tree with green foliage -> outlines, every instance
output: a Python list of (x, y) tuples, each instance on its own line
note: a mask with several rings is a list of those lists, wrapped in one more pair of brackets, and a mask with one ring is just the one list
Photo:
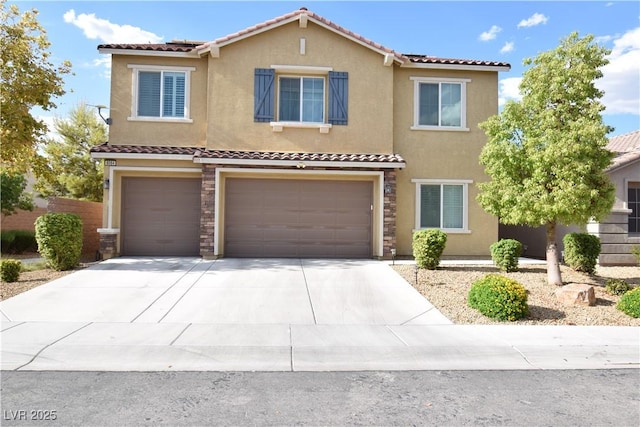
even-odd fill
[(0, 189), (1, 211), (2, 215), (7, 216), (14, 214), (18, 209), (32, 211), (34, 208), (34, 204), (32, 196), (25, 192), (27, 181), (24, 175), (15, 173), (10, 173), (6, 171), (2, 171), (0, 174)]
[(509, 101), (500, 114), (491, 117), (479, 125), (489, 138), (481, 154), (480, 161), (491, 181), (480, 184), (479, 203), (488, 212), (499, 217), (500, 223), (513, 225), (546, 226), (546, 247), (548, 280), (549, 284), (562, 285), (556, 238), (556, 224), (586, 224), (590, 219), (601, 220), (610, 212), (614, 201), (614, 187), (605, 172), (612, 159), (612, 153), (606, 149), (607, 135), (612, 129), (604, 124), (601, 114), (605, 107), (600, 101), (604, 93), (597, 89), (594, 82), (603, 75), (601, 69), (607, 62), (608, 49), (593, 43), (593, 36), (579, 37), (576, 32), (561, 40), (557, 48), (539, 54), (535, 59), (525, 59), (524, 64), (530, 66), (524, 73), (520, 87), (522, 101)]
[(71, 110), (68, 119), (55, 119), (54, 124), (55, 131), (60, 135), (61, 139), (47, 139), (43, 147), (43, 155), (47, 162), (46, 168), (40, 174), (34, 187), (43, 197), (57, 196), (94, 201), (102, 201), (103, 193), (103, 163), (90, 157), (90, 148), (107, 140), (107, 129), (102, 120), (98, 118), (94, 109), (83, 103)]
[(70, 73), (70, 64), (67, 60), (57, 67), (50, 62), (49, 42), (44, 29), (36, 20), (38, 12), (34, 9), (21, 14), (16, 5), (6, 5), (6, 0), (0, 0), (0, 139), (2, 143), (0, 147), (0, 155), (3, 167), (23, 173), (31, 169), (37, 169), (42, 162), (37, 153), (37, 142), (47, 131), (46, 124), (32, 115), (31, 111), (32, 107), (40, 107), (46, 111), (56, 107), (53, 98), (64, 94), (63, 75)]

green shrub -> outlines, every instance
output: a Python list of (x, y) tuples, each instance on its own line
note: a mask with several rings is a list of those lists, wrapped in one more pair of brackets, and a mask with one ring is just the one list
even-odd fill
[(0, 232), (0, 238), (1, 252), (7, 254), (5, 253), (10, 253), (11, 248), (13, 243), (15, 239), (16, 230), (4, 230)]
[(22, 263), (18, 260), (11, 259), (8, 259), (0, 261), (0, 278), (5, 282), (14, 282), (18, 281), (22, 266)]
[(637, 264), (640, 265), (640, 246), (636, 245), (632, 247), (631, 252), (634, 256), (636, 259)]
[(564, 260), (572, 269), (592, 274), (595, 270), (595, 268), (601, 248), (600, 239), (596, 236), (585, 233), (568, 233), (563, 237), (564, 249)]
[(35, 223), (38, 248), (39, 253), (46, 259), (50, 267), (57, 270), (68, 270), (73, 268), (79, 263), (82, 247), (82, 222), (78, 215), (62, 213), (48, 213), (37, 218)]
[(445, 247), (447, 239), (446, 233), (436, 229), (431, 229), (429, 230), (422, 230), (418, 231), (413, 234), (413, 253), (417, 266), (419, 267), (433, 270), (437, 268), (440, 262), (440, 259)]
[(522, 245), (519, 241), (512, 239), (501, 239), (500, 241), (493, 243), (490, 247), (491, 255), (494, 262), (502, 271), (509, 272), (518, 271), (518, 260), (522, 252)]
[(631, 289), (630, 288), (629, 284), (625, 281), (621, 279), (608, 279), (605, 284), (606, 292), (612, 295), (622, 295)]
[(526, 316), (528, 312), (527, 299), (527, 291), (521, 284), (514, 280), (503, 276), (493, 274), (489, 274), (473, 283), (468, 294), (468, 305), (476, 309), (486, 316), (494, 319), (514, 321)]
[(619, 310), (632, 317), (636, 318), (640, 318), (640, 287), (637, 287), (623, 294), (616, 307)]

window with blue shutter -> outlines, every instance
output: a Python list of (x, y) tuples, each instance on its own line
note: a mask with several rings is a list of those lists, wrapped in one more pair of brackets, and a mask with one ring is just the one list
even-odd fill
[(271, 69), (255, 69), (254, 80), (254, 121), (259, 122), (269, 122), (274, 120), (275, 94), (275, 87), (274, 83), (275, 77), (275, 70)]
[(348, 72), (335, 72), (331, 71), (328, 75), (329, 83), (328, 123), (335, 125), (347, 125), (348, 121)]

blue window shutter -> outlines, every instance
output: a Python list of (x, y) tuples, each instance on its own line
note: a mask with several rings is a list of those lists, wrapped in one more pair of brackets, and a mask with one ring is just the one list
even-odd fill
[(254, 122), (268, 122), (273, 121), (274, 115), (275, 93), (275, 86), (274, 82), (275, 78), (275, 69), (264, 69), (256, 68), (254, 76)]
[(329, 95), (328, 118), (328, 123), (335, 125), (347, 125), (348, 119), (348, 72), (335, 72), (331, 71), (328, 75), (329, 85)]

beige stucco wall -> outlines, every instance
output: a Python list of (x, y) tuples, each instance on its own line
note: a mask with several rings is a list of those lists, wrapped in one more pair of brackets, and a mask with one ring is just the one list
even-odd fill
[[(498, 112), (498, 76), (496, 72), (432, 70), (397, 68), (395, 73), (394, 150), (405, 158), (408, 165), (397, 174), (397, 242), (398, 254), (408, 255), (412, 253), (411, 244), (412, 234), (415, 229), (416, 185), (411, 179), (471, 180), (468, 189), (468, 220), (470, 233), (449, 233), (445, 255), (488, 256), (490, 244), (496, 241), (498, 236), (498, 223), (496, 218), (486, 213), (475, 201), (478, 193), (477, 184), (488, 180), (478, 159), (486, 140), (485, 133), (478, 128), (478, 124)], [(440, 77), (468, 79), (466, 111), (468, 131), (412, 130), (414, 109), (414, 83), (409, 77)]]
[[(391, 153), (393, 149), (393, 96), (393, 67), (384, 67), (382, 55), (309, 22), (307, 28), (300, 28), (297, 21), (220, 48), (220, 58), (209, 58), (209, 106), (207, 147), (218, 149), (306, 152), (355, 153)], [(254, 68), (269, 68), (273, 65), (284, 65), (332, 67), (334, 71), (347, 71), (349, 75), (348, 126), (334, 125), (327, 134), (321, 134), (318, 129), (284, 128), (283, 132), (274, 132), (269, 123), (257, 123), (253, 121), (254, 103)], [(306, 51), (304, 55), (300, 54), (300, 38), (305, 38)], [(325, 97), (328, 91), (325, 80)]]
[[(112, 55), (110, 115), (113, 122), (109, 130), (110, 143), (121, 145), (195, 146), (204, 146), (206, 138), (206, 102), (207, 58), (176, 58), (123, 55)], [(190, 112), (192, 123), (162, 121), (145, 121), (137, 120), (133, 121), (129, 119), (132, 115), (132, 69), (128, 68), (129, 64), (136, 65), (153, 65), (191, 67), (195, 67), (195, 71), (191, 71)]]

